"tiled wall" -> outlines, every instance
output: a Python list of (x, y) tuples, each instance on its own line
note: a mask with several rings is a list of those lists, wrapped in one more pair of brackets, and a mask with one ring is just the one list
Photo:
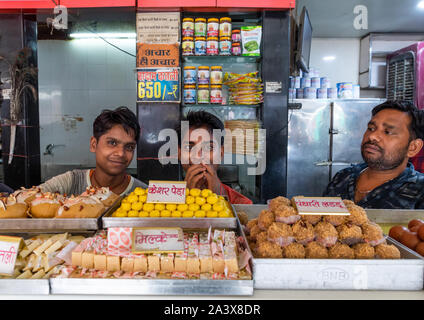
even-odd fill
[[(111, 46), (99, 39), (77, 39), (69, 41), (49, 40), (38, 41), (39, 90), (40, 122), (40, 148), (42, 168), (42, 180), (75, 167), (95, 167), (95, 156), (89, 152), (89, 139), (92, 134), (92, 124), (96, 116), (104, 109), (110, 109), (124, 105), (136, 113), (136, 90), (135, 57), (126, 54)], [(135, 56), (135, 39), (107, 39), (112, 43)], [(44, 155), (47, 144), (64, 145), (53, 149), (53, 155)], [(129, 168), (136, 168), (136, 163), (134, 159)]]

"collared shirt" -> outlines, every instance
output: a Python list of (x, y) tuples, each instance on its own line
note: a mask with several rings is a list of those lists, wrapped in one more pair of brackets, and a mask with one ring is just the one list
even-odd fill
[[(387, 209), (420, 209), (424, 208), (424, 174), (415, 170), (413, 164), (409, 162), (404, 171), (397, 177), (375, 188), (356, 204), (364, 208)], [(336, 174), (328, 186), (323, 196), (339, 196), (343, 199), (348, 199), (354, 201), (356, 183), (362, 171), (367, 168), (367, 163), (362, 163), (342, 170)]]
[[(241, 194), (230, 187), (226, 185), (221, 183), (221, 187), (225, 190), (228, 196), (228, 199), (231, 204), (253, 204), (252, 200)], [(221, 193), (222, 195), (222, 190)]]

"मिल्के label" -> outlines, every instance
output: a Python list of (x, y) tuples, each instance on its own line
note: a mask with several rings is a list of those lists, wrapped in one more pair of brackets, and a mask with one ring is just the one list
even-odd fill
[(308, 215), (306, 214), (315, 215), (350, 215), (343, 201), (340, 197), (294, 197), (293, 200), (300, 215)]
[(14, 270), (15, 265), (18, 252), (23, 242), (22, 238), (18, 237), (6, 236), (0, 236), (0, 275), (12, 275)]
[(178, 227), (172, 228), (133, 228), (132, 252), (137, 253), (158, 253), (165, 252), (169, 253), (174, 252), (172, 253), (180, 252), (184, 251), (183, 233), (182, 229)]
[(146, 203), (169, 203), (184, 204), (186, 199), (186, 181), (154, 181), (150, 180), (149, 183), (147, 198)]

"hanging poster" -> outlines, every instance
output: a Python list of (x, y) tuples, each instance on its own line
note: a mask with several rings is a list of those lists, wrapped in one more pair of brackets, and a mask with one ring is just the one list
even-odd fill
[(137, 43), (137, 68), (156, 67), (179, 67), (179, 44), (153, 44)]
[(137, 68), (137, 102), (163, 102), (180, 103), (180, 68)]
[(180, 42), (180, 12), (150, 12), (137, 13), (136, 20), (137, 43), (156, 44), (174, 44)]

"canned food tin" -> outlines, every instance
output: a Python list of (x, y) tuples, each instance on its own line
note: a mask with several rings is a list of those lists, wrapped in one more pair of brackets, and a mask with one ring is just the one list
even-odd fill
[(231, 30), (232, 32), (231, 23), (231, 18), (227, 17), (224, 17), (220, 19), (219, 32), (219, 36), (222, 37), (231, 37)]
[(183, 19), (182, 28), (182, 36), (185, 37), (193, 37), (194, 35), (194, 19), (192, 18), (185, 18)]
[(185, 85), (184, 88), (184, 94), (183, 92), (184, 99), (184, 103), (187, 104), (195, 104), (196, 102), (196, 90), (195, 85)]
[(311, 86), (311, 78), (307, 77), (302, 77), (300, 80), (300, 88), (312, 87)]
[(204, 18), (196, 18), (195, 21), (194, 29), (194, 33), (195, 37), (206, 37), (206, 19)]
[(327, 98), (330, 99), (337, 99), (337, 89), (335, 88), (327, 88)]
[(317, 95), (317, 93), (316, 88), (311, 87), (307, 87), (302, 90), (304, 90), (303, 94), (303, 98), (306, 99), (316, 99)]
[(353, 98), (355, 99), (359, 99), (360, 97), (360, 85), (353, 85)]
[(207, 55), (211, 56), (218, 55), (219, 49), (218, 38), (216, 37), (211, 37), (207, 39)]
[(296, 88), (296, 89), (301, 87), (300, 85), (301, 81), (301, 77), (297, 77), (299, 76), (295, 77), (295, 83), (294, 88)]
[(185, 65), (183, 74), (184, 78), (184, 84), (195, 84), (196, 82), (196, 68), (193, 66), (186, 66)]
[(213, 104), (222, 104), (222, 86), (220, 85), (211, 85), (210, 96), (210, 103)]
[(321, 77), (320, 80), (320, 88), (330, 88), (331, 86), (329, 79), (326, 77)]
[(210, 77), (210, 81), (211, 85), (221, 85), (223, 81), (223, 75), (222, 66), (212, 66), (211, 68)]
[(317, 91), (317, 98), (320, 99), (327, 99), (327, 88), (318, 88)]
[(231, 45), (232, 47), (231, 41), (229, 37), (221, 37), (219, 44), (219, 54), (222, 55), (231, 55)]
[(206, 38), (204, 37), (196, 37), (195, 40), (195, 55), (197, 56), (201, 56), (206, 55)]
[(303, 92), (304, 94), (303, 88), (297, 88), (296, 91), (296, 99), (303, 99)]
[(194, 41), (193, 37), (184, 37), (182, 43), (182, 55), (186, 56), (193, 55), (194, 55)]
[(294, 88), (289, 88), (289, 99), (295, 99), (296, 97), (296, 89)]
[(197, 99), (197, 103), (200, 104), (208, 104), (209, 102), (209, 86), (207, 85), (200, 85), (198, 86)]
[(345, 82), (341, 83), (337, 83), (337, 98), (342, 99), (352, 99), (353, 97), (353, 86), (351, 82)]
[(209, 66), (200, 66), (198, 67), (197, 80), (199, 85), (208, 85), (209, 83), (210, 74), (209, 70)]
[(210, 37), (218, 37), (219, 33), (219, 20), (216, 18), (210, 18), (208, 19), (207, 28), (207, 36)]
[(320, 78), (318, 77), (314, 77), (312, 78), (311, 79), (311, 87), (316, 88), (320, 88)]

